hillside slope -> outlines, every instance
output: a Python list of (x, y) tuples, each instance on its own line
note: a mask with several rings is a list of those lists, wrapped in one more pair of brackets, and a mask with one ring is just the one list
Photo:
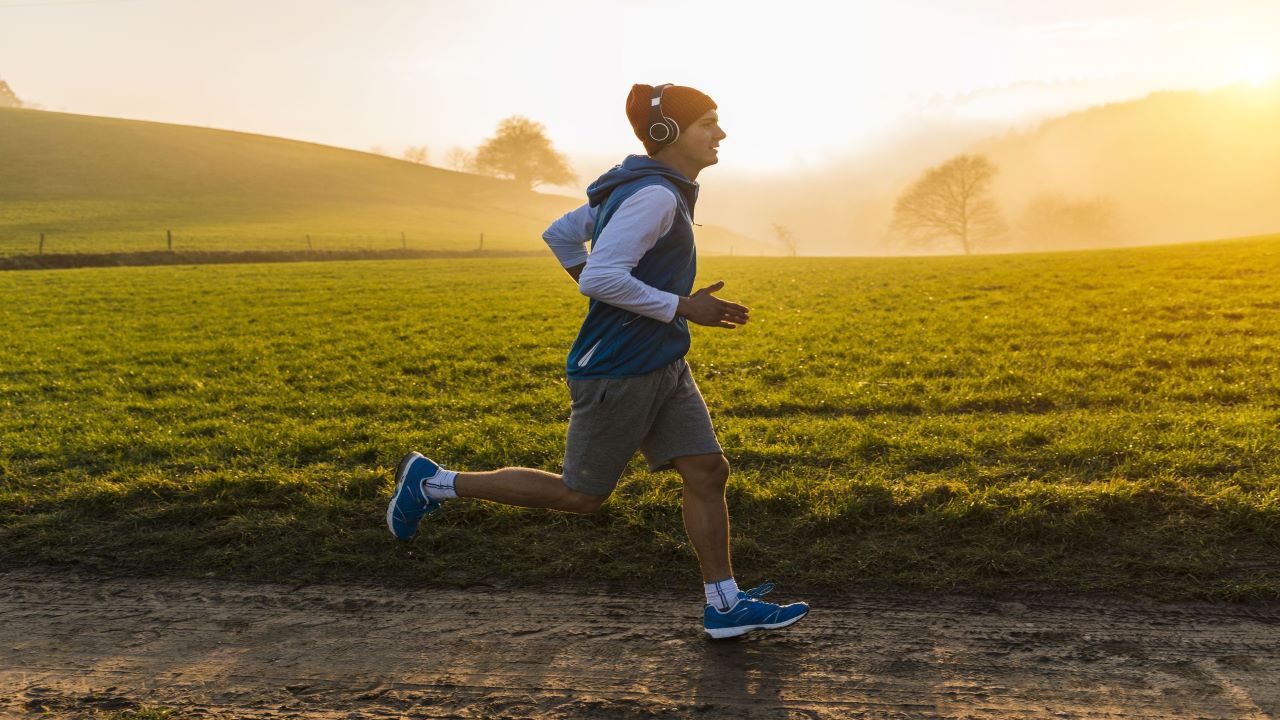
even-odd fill
[[(543, 249), (540, 235), (550, 221), (579, 204), (583, 199), (523, 191), (502, 180), (419, 165), (372, 154), (266, 136), (186, 126), (59, 113), (0, 109), (0, 254), (28, 254), (38, 251), (40, 234), (45, 233), (45, 253), (164, 250), (167, 246), (166, 232), (172, 231), (175, 250), (279, 250), (314, 249), (391, 248), (467, 250), (483, 247), (490, 251)], [(698, 232), (703, 252), (757, 254), (764, 245), (710, 225)]]
[[(995, 188), (1013, 229), (1013, 249), (1045, 249), (1190, 241), (1196, 239), (1273, 233), (1280, 228), (1280, 131), (1280, 83), (1268, 87), (1236, 86), (1208, 92), (1163, 92), (1133, 101), (1100, 106), (1049, 120), (1030, 132), (1009, 135), (980, 144), (973, 149), (987, 153), (1000, 169)], [(1115, 236), (1109, 239), (1069, 233), (1058, 242), (1036, 234), (1026, 225), (1026, 212), (1038, 198), (1055, 198), (1069, 202), (1102, 200), (1113, 212)]]
[(308, 234), (317, 248), (400, 246), (402, 231), (410, 248), (467, 249), (478, 247), (481, 232), (490, 249), (534, 249), (547, 222), (574, 206), (574, 199), (520, 191), (503, 181), (428, 167), (360, 152), (264, 136), (184, 126), (57, 113), (0, 109), (0, 253), (32, 252), (41, 232), (46, 233), (46, 252), (163, 249), (166, 230), (173, 230), (176, 247), (207, 249), (289, 249), (306, 247)]
[[(708, 192), (699, 210), (742, 232), (768, 238), (774, 223), (788, 226), (800, 242), (801, 254), (895, 254), (927, 251), (897, 243), (886, 235), (897, 196), (926, 170), (962, 153), (985, 152), (1000, 169), (995, 182), (1000, 206), (1014, 233), (998, 250), (1050, 250), (1166, 243), (1267, 234), (1280, 230), (1280, 202), (1275, 201), (1280, 175), (1280, 81), (1267, 86), (1239, 86), (1204, 92), (1166, 92), (1086, 109), (1047, 120), (1025, 130), (991, 136), (988, 131), (944, 122), (914, 126), (906, 121), (900, 133), (851, 157), (833, 157), (828, 166), (789, 175), (718, 181), (713, 192)], [(1073, 204), (1102, 199), (1115, 211), (1116, 229), (1108, 239), (1069, 233), (1028, 233), (1023, 221), (1031, 204), (1042, 196)]]

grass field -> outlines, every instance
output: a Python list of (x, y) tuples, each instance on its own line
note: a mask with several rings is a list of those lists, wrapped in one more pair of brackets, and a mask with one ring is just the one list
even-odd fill
[[(696, 329), (690, 359), (735, 470), (730, 487), (736, 571), (744, 583), (772, 579), (798, 587), (840, 589), (862, 584), (986, 591), (1048, 589), (1236, 599), (1280, 597), (1280, 237), (1148, 249), (1032, 256), (902, 259), (707, 259), (700, 280), (727, 280), (726, 296), (752, 306), (752, 324), (732, 332)], [(680, 524), (678, 476), (645, 473), (637, 461), (601, 514), (576, 516), (462, 501), (448, 503), (412, 545), (397, 544), (382, 525), (392, 466), (413, 447), (461, 470), (516, 464), (558, 470), (568, 410), (562, 363), (586, 304), (549, 256), (545, 258), (65, 270), (0, 273), (0, 564), (74, 563), (113, 570), (298, 580), (340, 578), (413, 584), (584, 579), (687, 586), (698, 577)]]

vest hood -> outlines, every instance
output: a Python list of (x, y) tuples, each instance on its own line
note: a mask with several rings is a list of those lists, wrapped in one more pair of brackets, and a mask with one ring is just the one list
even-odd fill
[(612, 192), (619, 187), (648, 176), (660, 176), (670, 181), (683, 195), (691, 215), (697, 198), (699, 187), (698, 183), (691, 181), (673, 167), (644, 155), (628, 155), (621, 164), (615, 166), (600, 177), (588, 187), (587, 194), (590, 206), (594, 207), (602, 205)]

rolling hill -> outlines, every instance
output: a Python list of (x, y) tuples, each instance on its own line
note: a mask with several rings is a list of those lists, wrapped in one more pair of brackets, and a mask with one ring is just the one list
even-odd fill
[[(416, 164), (362, 152), (266, 136), (197, 127), (29, 110), (0, 109), (0, 255), (36, 253), (41, 232), (45, 234), (45, 253), (164, 250), (171, 229), (175, 250), (283, 250), (320, 249), (400, 248), (402, 243), (410, 249), (471, 250), (480, 246), (493, 251), (537, 250), (544, 247), (539, 235), (551, 221), (583, 200), (520, 190), (507, 181)], [(708, 253), (758, 253), (764, 245), (721, 229), (708, 227), (699, 231), (700, 246)]]
[[(709, 192), (700, 209), (737, 231), (767, 238), (774, 222), (790, 227), (800, 242), (801, 254), (891, 254), (939, 251), (896, 244), (886, 234), (898, 195), (927, 169), (961, 153), (985, 153), (999, 168), (994, 191), (1012, 232), (998, 251), (1035, 251), (1169, 243), (1273, 233), (1280, 229), (1280, 131), (1280, 80), (1267, 85), (1226, 87), (1210, 91), (1161, 92), (1137, 99), (1086, 108), (1021, 129), (995, 133), (944, 121), (908, 122), (881, 143), (848, 157), (833, 156), (828, 166), (788, 175), (717, 181), (715, 192)], [(1114, 229), (1108, 238), (1062, 229), (1058, 232), (1037, 232), (1024, 221), (1036, 202), (1042, 198), (1069, 203), (1102, 202), (1114, 215)]]
[[(1159, 92), (1139, 100), (1100, 106), (1048, 120), (1030, 132), (1014, 133), (976, 145), (972, 151), (987, 153), (1000, 169), (994, 188), (1013, 227), (1013, 249), (1045, 249), (1182, 242), (1207, 238), (1256, 235), (1280, 229), (1280, 83), (1263, 86), (1234, 86), (1206, 92)], [(1070, 232), (1055, 241), (1024, 226), (1027, 211), (1038, 198), (1105, 202), (1114, 216), (1115, 237), (1108, 239)]]

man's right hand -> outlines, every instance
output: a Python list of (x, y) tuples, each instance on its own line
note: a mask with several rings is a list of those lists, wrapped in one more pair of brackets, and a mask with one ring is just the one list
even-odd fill
[(722, 280), (698, 290), (689, 297), (681, 297), (678, 302), (676, 314), (700, 325), (730, 329), (747, 322), (749, 318), (749, 309), (739, 304), (718, 299), (712, 293), (720, 290), (725, 286)]

